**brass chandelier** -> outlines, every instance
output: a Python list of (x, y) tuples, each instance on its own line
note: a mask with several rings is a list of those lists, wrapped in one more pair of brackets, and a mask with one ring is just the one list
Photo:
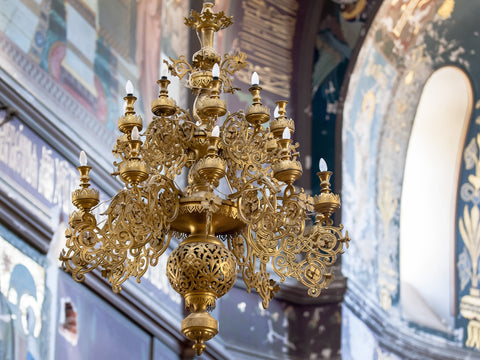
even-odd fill
[[(89, 171), (85, 154), (80, 155), (80, 185), (72, 194), (72, 202), (78, 208), (70, 216), (66, 237), (66, 247), (60, 257), (66, 270), (80, 283), (87, 273), (98, 268), (112, 286), (114, 292), (120, 292), (122, 283), (132, 276), (139, 282), (149, 267), (157, 265), (159, 258), (168, 248), (172, 238), (181, 241), (168, 257), (167, 276), (173, 289), (181, 295), (190, 314), (182, 321), (181, 328), (185, 336), (195, 342), (193, 347), (199, 355), (205, 348), (204, 342), (218, 334), (218, 322), (208, 313), (215, 307), (216, 301), (230, 290), (240, 273), (248, 291), (256, 289), (266, 309), (279, 288), (272, 275), (280, 282), (291, 276), (307, 287), (309, 296), (317, 296), (334, 279), (331, 270), (344, 244), (348, 246), (348, 234), (342, 235), (342, 226), (334, 226), (331, 216), (340, 206), (339, 196), (331, 192), (329, 180), (332, 174), (321, 161), (319, 176), (321, 183), (320, 194), (312, 197), (292, 184), (303, 174), (296, 143), (291, 142), (290, 135), (294, 130), (294, 122), (286, 116), (286, 101), (278, 101), (273, 117), (270, 121), (270, 109), (262, 104), (258, 76), (254, 72), (250, 91), (254, 101), (245, 111), (227, 112), (226, 102), (220, 97), (221, 93), (233, 93), (236, 89), (232, 85), (233, 74), (246, 66), (245, 53), (225, 54), (222, 58), (213, 48), (214, 32), (232, 25), (232, 18), (212, 11), (213, 3), (204, 3), (201, 13), (192, 10), (190, 17), (185, 19), (186, 25), (195, 29), (202, 47), (194, 54), (191, 66), (184, 56), (166, 63), (171, 74), (181, 79), (188, 75), (187, 86), (195, 96), (192, 113), (179, 107), (168, 94), (169, 81), (164, 70), (159, 81), (160, 95), (152, 104), (153, 120), (144, 131), (141, 117), (135, 113), (133, 87), (128, 82), (125, 111), (118, 121), (118, 128), (123, 134), (118, 137), (113, 153), (119, 160), (114, 163), (115, 173), (125, 185), (111, 200), (98, 222), (92, 212), (99, 203), (99, 192), (90, 186)], [(175, 181), (187, 169), (188, 185), (181, 189)]]

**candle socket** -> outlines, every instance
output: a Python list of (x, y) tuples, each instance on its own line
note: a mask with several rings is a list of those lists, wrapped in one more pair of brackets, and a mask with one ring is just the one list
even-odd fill
[(252, 95), (253, 100), (251, 105), (246, 109), (245, 116), (248, 122), (254, 125), (259, 125), (269, 121), (270, 117), (270, 109), (266, 106), (262, 105), (261, 100), (260, 93), (261, 87), (257, 85), (254, 85), (249, 88), (249, 91)]
[(160, 89), (159, 97), (153, 100), (151, 106), (152, 113), (158, 116), (169, 116), (173, 115), (176, 111), (176, 101), (168, 96), (168, 86), (170, 83), (166, 76), (162, 76), (162, 78), (156, 82), (159, 85)]
[(214, 156), (218, 156), (218, 145), (220, 141), (220, 138), (215, 136), (208, 136), (207, 139), (207, 145), (208, 143), (207, 152), (207, 156), (211, 156), (210, 157)]
[(95, 189), (90, 187), (89, 179), (90, 166), (80, 166), (76, 168), (80, 174), (80, 187), (72, 192), (72, 203), (79, 209), (87, 212), (93, 207), (97, 205), (99, 201), (99, 192)]
[(314, 196), (314, 208), (317, 213), (316, 220), (321, 223), (325, 222), (329, 223), (331, 222), (330, 218), (331, 214), (332, 214), (340, 208), (340, 199), (339, 195), (332, 193), (330, 187), (330, 178), (333, 172), (329, 171), (321, 171), (317, 173), (317, 174), (321, 182), (320, 185), (321, 187), (320, 194)]
[(126, 103), (125, 112), (125, 116), (130, 115), (135, 115), (134, 104), (137, 99), (135, 96), (129, 94), (124, 97), (124, 99)]
[(290, 151), (290, 145), (292, 142), (292, 140), (290, 139), (278, 139), (277, 142), (279, 146), (279, 155), (280, 159), (285, 160), (290, 159), (291, 156)]
[(290, 133), (294, 133), (295, 127), (293, 119), (287, 119), (286, 114), (286, 104), (289, 102), (285, 100), (281, 100), (276, 102), (278, 108), (278, 112), (279, 116), (273, 119), (270, 123), (270, 130), (276, 138), (281, 138), (284, 130), (286, 127), (290, 129)]
[(130, 158), (139, 158), (140, 150), (142, 143), (142, 141), (140, 140), (130, 140), (130, 144), (131, 154)]
[(90, 178), (89, 177), (89, 173), (92, 168), (93, 167), (88, 166), (84, 165), (86, 166), (78, 166), (77, 169), (79, 171), (80, 175), (80, 186), (84, 188), (86, 188), (90, 186), (89, 182)]
[(317, 175), (322, 183), (320, 183), (321, 189), (321, 193), (327, 193), (327, 194), (331, 192), (330, 183), (330, 178), (332, 174), (332, 172), (330, 171), (321, 171), (317, 173)]

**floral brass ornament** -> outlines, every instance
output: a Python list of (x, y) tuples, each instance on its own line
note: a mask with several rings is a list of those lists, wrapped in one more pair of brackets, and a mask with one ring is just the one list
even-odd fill
[(468, 182), (461, 185), (461, 196), (463, 201), (472, 203), (471, 207), (467, 204), (464, 206), (463, 213), (459, 218), (458, 227), (464, 246), (457, 263), (461, 290), (464, 290), (470, 282), (470, 287), (469, 294), (462, 297), (460, 303), (460, 312), (462, 316), (468, 320), (466, 346), (480, 349), (480, 291), (478, 287), (479, 275), (478, 263), (480, 258), (480, 211), (479, 207), (480, 197), (480, 160), (479, 156), (480, 134), (477, 134), (466, 147), (464, 154), (465, 168), (469, 170), (475, 169), (475, 173), (468, 176)]
[[(233, 20), (222, 13), (212, 13), (212, 3), (204, 3), (201, 14), (193, 11), (185, 23), (196, 30), (202, 47), (193, 57), (192, 65), (182, 56), (168, 65), (171, 74), (181, 79), (188, 76), (187, 86), (196, 96), (191, 113), (178, 107), (168, 94), (169, 79), (165, 75), (159, 80), (160, 94), (152, 103), (153, 120), (139, 137), (143, 124), (134, 109), (135, 96), (130, 92), (125, 97), (126, 105), (125, 114), (118, 120), (121, 133), (112, 153), (117, 157), (115, 174), (126, 186), (112, 198), (100, 225), (91, 212), (99, 202), (98, 192), (89, 183), (90, 166), (78, 166), (81, 177), (80, 190), (73, 193), (72, 200), (78, 209), (71, 214), (65, 250), (60, 255), (64, 265), (76, 281), (83, 281), (86, 273), (98, 269), (112, 285), (113, 291), (120, 292), (122, 283), (133, 276), (139, 282), (150, 266), (155, 266), (173, 238), (180, 241), (168, 258), (167, 275), (172, 288), (181, 295), (190, 314), (182, 321), (181, 328), (184, 335), (194, 342), (193, 347), (199, 355), (207, 346), (203, 344), (218, 333), (218, 322), (209, 313), (215, 306), (217, 300), (229, 291), (240, 273), (248, 291), (257, 290), (266, 309), (279, 288), (278, 283), (291, 276), (307, 287), (309, 296), (319, 296), (333, 279), (332, 269), (338, 255), (349, 242), (348, 234), (342, 235), (343, 226), (334, 226), (331, 216), (340, 206), (340, 198), (330, 190), (330, 171), (320, 171), (321, 192), (313, 198), (293, 183), (303, 174), (296, 143), (281, 135), (294, 133), (294, 122), (286, 116), (286, 101), (277, 102), (279, 109), (275, 119), (270, 120), (270, 109), (262, 105), (259, 84), (250, 86), (253, 102), (246, 111), (226, 112), (226, 103), (219, 94), (233, 91), (232, 75), (246, 66), (245, 54), (226, 55), (222, 58), (213, 48), (213, 37), (215, 32), (230, 25)], [(188, 184), (181, 189), (174, 180), (187, 168)], [(219, 64), (219, 74), (214, 76), (211, 71), (215, 64)]]

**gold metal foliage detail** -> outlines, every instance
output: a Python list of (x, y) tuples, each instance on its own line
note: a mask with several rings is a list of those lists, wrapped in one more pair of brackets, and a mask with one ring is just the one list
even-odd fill
[[(78, 169), (80, 173), (80, 188), (73, 193), (72, 200), (77, 209), (70, 217), (66, 246), (61, 256), (64, 265), (77, 281), (83, 281), (86, 273), (98, 269), (117, 293), (128, 277), (135, 277), (139, 283), (149, 266), (157, 265), (159, 258), (169, 246), (172, 238), (180, 241), (168, 257), (167, 276), (173, 289), (184, 298), (187, 310), (191, 312), (182, 322), (182, 332), (195, 343), (193, 347), (199, 355), (205, 348), (204, 342), (218, 334), (218, 323), (208, 312), (215, 307), (216, 301), (231, 289), (239, 273), (248, 291), (257, 290), (265, 309), (287, 277), (293, 277), (306, 287), (310, 296), (317, 296), (333, 280), (332, 267), (350, 239), (342, 233), (343, 226), (334, 226), (331, 216), (340, 206), (340, 198), (329, 189), (331, 172), (324, 169), (318, 173), (321, 183), (321, 193), (313, 197), (293, 184), (302, 174), (297, 144), (290, 139), (295, 123), (286, 116), (286, 101), (278, 101), (274, 118), (270, 120), (270, 109), (261, 103), (260, 88), (257, 79), (249, 89), (253, 99), (252, 104), (244, 111), (229, 112), (221, 94), (234, 91), (231, 82), (232, 74), (246, 66), (245, 55), (239, 53), (220, 57), (213, 48), (213, 36), (215, 32), (230, 25), (232, 19), (212, 12), (212, 4), (205, 3), (201, 13), (194, 12), (185, 22), (196, 30), (202, 46), (193, 56), (192, 65), (182, 56), (168, 64), (171, 74), (181, 79), (188, 76), (187, 85), (196, 97), (191, 112), (181, 109), (168, 94), (169, 79), (165, 75), (159, 80), (160, 94), (152, 103), (153, 120), (143, 132), (142, 120), (135, 112), (133, 90), (127, 85), (125, 114), (119, 119), (120, 135), (113, 150), (116, 159), (114, 174), (126, 185), (110, 201), (99, 221), (91, 213), (99, 204), (99, 193), (90, 186), (86, 158)], [(182, 188), (175, 183), (183, 173), (188, 173), (186, 186)]]
[(461, 186), (461, 198), (467, 203), (471, 203), (471, 205), (466, 204), (460, 217), (458, 223), (458, 227), (464, 246), (462, 253), (460, 253), (457, 265), (460, 282), (460, 287), (463, 291), (469, 282), (470, 284), (469, 293), (461, 298), (460, 305), (460, 312), (462, 316), (468, 320), (466, 346), (480, 349), (480, 290), (478, 286), (480, 274), (478, 268), (480, 257), (480, 210), (479, 206), (480, 198), (480, 158), (479, 154), (480, 144), (480, 133), (469, 142), (464, 153), (465, 170), (470, 170), (475, 169), (474, 173), (468, 176), (468, 181)]

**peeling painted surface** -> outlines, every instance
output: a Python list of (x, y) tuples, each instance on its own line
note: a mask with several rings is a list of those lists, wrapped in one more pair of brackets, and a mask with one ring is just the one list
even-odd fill
[[(352, 238), (350, 256), (344, 256), (344, 270), (350, 281), (356, 283), (355, 291), (359, 291), (392, 316), (401, 320), (400, 296), (399, 241), (400, 202), (405, 161), (410, 133), (419, 99), (426, 81), (434, 70), (444, 65), (454, 65), (466, 71), (472, 82), (474, 89), (478, 89), (480, 81), (480, 63), (473, 57), (479, 48), (477, 24), (473, 13), (480, 10), (480, 4), (449, 1), (396, 0), (383, 3), (371, 27), (360, 52), (350, 81), (344, 109), (343, 140), (343, 221)], [(465, 319), (457, 315), (455, 328), (451, 334), (440, 334), (425, 328), (417, 331), (427, 337), (434, 333), (438, 337), (455, 341), (464, 346), (467, 327)], [(472, 124), (466, 143), (478, 133), (477, 125)], [(464, 248), (457, 232), (456, 258)], [(467, 181), (468, 171), (461, 174), (460, 183)], [(457, 303), (466, 290), (457, 289)], [(350, 341), (349, 334), (343, 334), (344, 343)], [(463, 203), (457, 212), (457, 216), (463, 212)], [(472, 118), (478, 117), (478, 108)], [(375, 87), (385, 90), (375, 92)], [(456, 272), (456, 284), (460, 283)], [(373, 349), (369, 345), (364, 348)]]
[[(218, 304), (219, 310), (218, 317), (221, 328), (221, 335), (225, 342), (253, 354), (257, 353), (277, 359), (329, 359), (338, 358), (340, 351), (340, 340), (341, 306), (325, 304), (316, 306), (292, 304), (279, 300), (273, 299), (268, 309), (263, 309), (259, 296), (255, 293), (250, 294), (234, 287)], [(229, 324), (236, 324), (230, 327)]]

